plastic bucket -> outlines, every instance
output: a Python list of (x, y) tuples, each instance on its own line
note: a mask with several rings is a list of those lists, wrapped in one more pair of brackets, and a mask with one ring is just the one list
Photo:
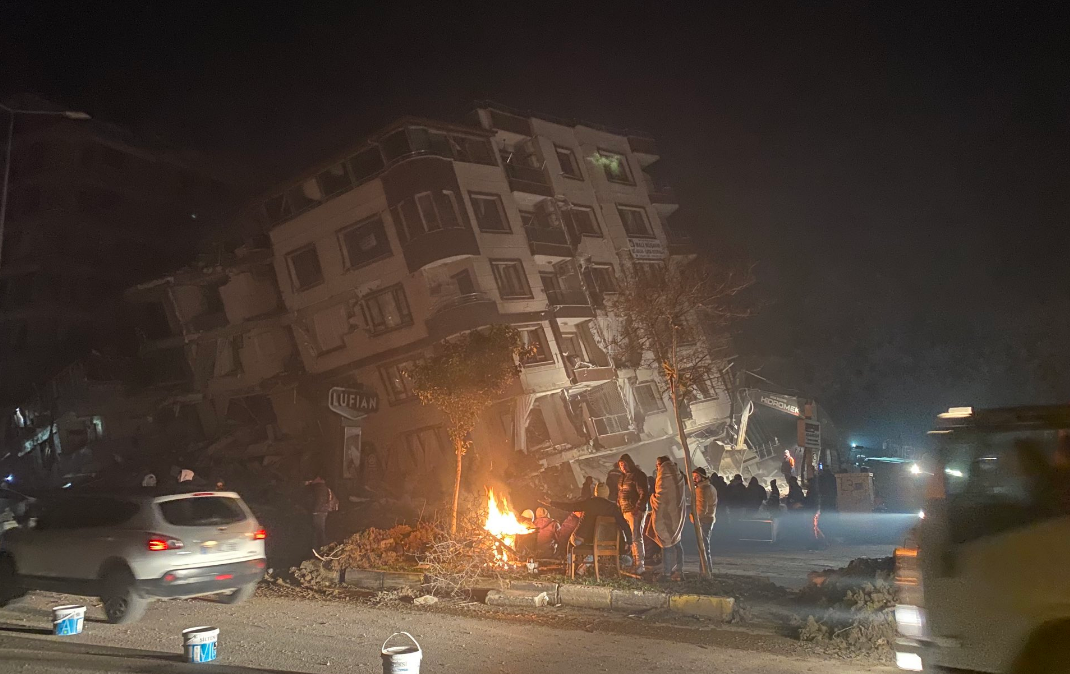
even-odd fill
[[(421, 648), (412, 635), (406, 632), (393, 633), (384, 643), (381, 652), (384, 674), (418, 674), (422, 657)], [(387, 647), (388, 643), (395, 637), (404, 634), (415, 646), (408, 645)]]
[(204, 663), (214, 661), (217, 656), (217, 641), (219, 633), (219, 628), (203, 626), (186, 629), (182, 632), (185, 661), (191, 663)]
[(86, 607), (82, 605), (65, 605), (52, 608), (53, 626), (53, 635), (64, 636), (80, 634), (83, 630)]

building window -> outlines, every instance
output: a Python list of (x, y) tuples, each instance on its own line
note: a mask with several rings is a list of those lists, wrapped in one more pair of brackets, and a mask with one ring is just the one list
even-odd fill
[(621, 154), (599, 149), (596, 156), (598, 164), (602, 166), (606, 179), (612, 182), (629, 185), (635, 185), (634, 181), (631, 176), (627, 163), (627, 158)]
[(597, 290), (604, 295), (620, 292), (617, 282), (614, 267), (607, 265), (599, 266), (593, 265), (589, 269)]
[(314, 243), (291, 253), (287, 257), (295, 290), (302, 291), (323, 283), (323, 276), (319, 258)]
[(712, 377), (711, 378), (708, 373), (695, 380), (695, 387), (692, 393), (694, 400), (716, 400), (719, 396), (715, 383)]
[(562, 175), (566, 177), (579, 180), (583, 179), (579, 166), (574, 153), (571, 149), (560, 146), (554, 146), (560, 166)]
[(370, 263), (379, 259), (390, 256), (391, 252), (382, 221), (377, 215), (341, 231), (338, 235), (342, 250), (346, 269), (354, 269)]
[(602, 235), (597, 223), (593, 209), (585, 206), (579, 206), (573, 205), (568, 211), (576, 231), (580, 235), (600, 237)]
[(522, 262), (518, 260), (492, 260), (491, 265), (494, 277), (502, 299), (529, 299), (533, 297)]
[(455, 160), (464, 162), (498, 166), (492, 147), (487, 139), (460, 136), (452, 135), (450, 139)]
[(403, 472), (411, 474), (435, 475), (437, 470), (449, 459), (451, 453), (451, 446), (448, 436), (442, 427), (436, 426), (418, 430), (404, 435), (406, 454)]
[(345, 305), (340, 304), (319, 311), (313, 317), (313, 325), (317, 346), (319, 353), (325, 353), (345, 347), (344, 335), (350, 332), (349, 316)]
[(348, 160), (349, 167), (355, 182), (359, 184), (381, 170), (384, 166), (383, 158), (378, 147), (372, 147), (355, 155)]
[(537, 222), (536, 213), (529, 211), (520, 211), (521, 223), (523, 227), (537, 227)]
[(332, 166), (320, 173), (318, 177), (321, 190), (323, 194), (330, 196), (350, 188), (352, 184), (344, 164), (340, 163)]
[(413, 324), (413, 319), (403, 287), (399, 284), (369, 296), (361, 303), (366, 323), (374, 334)]
[(626, 233), (630, 237), (645, 238), (649, 238), (653, 236), (644, 209), (640, 208), (618, 205), (617, 209)]
[(574, 333), (562, 333), (559, 345), (559, 350), (573, 367), (585, 360), (582, 344), (578, 335)]
[(540, 326), (529, 328), (522, 328), (519, 330), (524, 351), (521, 357), (522, 364), (527, 365), (543, 364), (553, 362), (548, 345), (544, 329)]
[(380, 375), (390, 400), (396, 403), (415, 400), (417, 396), (414, 392), (411, 373), (423, 359), (412, 359), (380, 368)]
[(644, 383), (634, 387), (636, 398), (642, 411), (646, 414), (655, 414), (665, 411), (664, 401), (658, 390), (656, 385), (652, 383)]
[(461, 222), (459, 218), (454, 194), (450, 191), (423, 192), (410, 199), (404, 200), (393, 210), (399, 225), (399, 237), (405, 242), (428, 232), (448, 228), (461, 228)]
[(469, 197), (479, 230), (487, 232), (502, 232), (507, 233), (511, 231), (505, 213), (500, 195), (473, 193), (469, 192)]

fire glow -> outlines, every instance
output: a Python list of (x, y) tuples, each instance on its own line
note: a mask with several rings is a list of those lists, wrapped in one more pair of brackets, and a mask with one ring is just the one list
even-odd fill
[[(535, 530), (520, 522), (510, 507), (506, 498), (502, 496), (499, 502), (493, 490), (488, 488), (488, 514), (483, 528), (502, 543), (495, 546), (495, 559), (500, 564), (506, 564), (510, 562), (510, 556), (516, 557), (515, 548), (516, 536), (531, 533)], [(519, 561), (514, 558), (513, 562)]]

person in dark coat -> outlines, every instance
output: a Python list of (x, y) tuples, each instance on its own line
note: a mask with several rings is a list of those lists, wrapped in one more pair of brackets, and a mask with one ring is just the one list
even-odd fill
[(837, 495), (838, 487), (835, 475), (832, 471), (827, 468), (822, 468), (817, 479), (820, 496), (820, 502), (822, 511), (828, 512), (837, 510)]
[(337, 508), (333, 493), (319, 475), (305, 483), (310, 489), (314, 548), (320, 548), (327, 544), (326, 524), (328, 515), (332, 510)]
[(595, 524), (597, 517), (613, 517), (624, 537), (626, 544), (631, 544), (631, 532), (628, 524), (617, 506), (608, 500), (608, 487), (600, 482), (594, 488), (595, 496), (583, 500), (570, 502), (556, 501), (547, 502), (549, 506), (577, 514), (579, 519), (578, 525), (572, 535), (573, 545), (580, 545), (593, 539), (595, 531)]
[(717, 495), (717, 514), (723, 518), (727, 515), (728, 508), (727, 481), (715, 471), (710, 479), (711, 485), (715, 490)]
[(796, 476), (790, 476), (788, 480), (788, 493), (785, 500), (785, 504), (788, 510), (796, 510), (802, 508), (805, 500), (805, 496)]
[(614, 466), (609, 472), (606, 479), (606, 483), (609, 490), (609, 500), (615, 503), (617, 502), (620, 483), (623, 476), (623, 473), (617, 464), (614, 464)]
[(579, 500), (585, 500), (590, 498), (595, 494), (593, 493), (594, 487), (594, 478), (591, 476), (587, 476), (582, 484)]
[[(649, 565), (653, 565), (661, 563), (663, 550), (651, 534), (650, 526), (644, 526), (644, 533), (643, 537), (645, 553), (645, 562)], [(651, 475), (647, 477), (648, 483), (648, 494), (653, 494), (656, 486), (656, 480), (655, 476)], [(647, 513), (646, 517), (648, 524), (650, 519), (652, 510), (648, 502)]]
[(747, 492), (746, 497), (747, 505), (746, 510), (752, 515), (756, 515), (761, 506), (765, 501), (768, 495), (765, 489), (760, 484), (757, 477), (752, 477), (747, 487)]
[(650, 493), (646, 474), (639, 468), (628, 454), (622, 454), (617, 464), (622, 473), (617, 500), (620, 512), (630, 528), (628, 539), (632, 543), (633, 573), (640, 574), (645, 573), (645, 558), (644, 531), (647, 518), (647, 507)]
[(774, 479), (770, 481), (769, 495), (766, 502), (767, 508), (772, 516), (779, 515), (781, 498), (778, 482)]
[(729, 507), (729, 513), (733, 519), (739, 519), (742, 515), (746, 507), (747, 497), (746, 487), (740, 474), (736, 474), (725, 490)]

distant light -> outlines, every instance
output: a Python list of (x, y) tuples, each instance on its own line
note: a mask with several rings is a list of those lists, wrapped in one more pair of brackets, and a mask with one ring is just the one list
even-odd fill
[(92, 117), (87, 113), (79, 111), (66, 111), (61, 114), (66, 117), (73, 120), (88, 120)]
[(4, 481), (8, 483), (13, 483), (15, 480), (15, 476), (12, 474), (8, 474), (4, 479)]
[(972, 407), (952, 407), (946, 412), (938, 414), (938, 418), (945, 419), (957, 419), (969, 417), (973, 415)]
[(922, 510), (918, 512), (918, 515), (917, 515), (919, 519), (925, 519), (925, 514), (924, 510)]
[(922, 471), (920, 466), (916, 463), (915, 463), (911, 465), (910, 469), (909, 469), (912, 474), (917, 475), (921, 474)]
[(62, 488), (65, 489), (67, 489), (71, 487), (73, 483), (69, 482), (65, 484), (64, 484)]
[(854, 450), (855, 449), (859, 448), (860, 445), (857, 443), (852, 443), (851, 446)]
[(900, 652), (896, 651), (896, 664), (900, 669), (908, 671), (923, 671), (923, 664), (920, 655), (913, 653)]
[(191, 219), (197, 219), (197, 214), (195, 213), (191, 213), (190, 215)]
[(945, 473), (950, 476), (958, 478), (964, 477), (963, 472), (959, 470), (950, 468), (945, 468)]

